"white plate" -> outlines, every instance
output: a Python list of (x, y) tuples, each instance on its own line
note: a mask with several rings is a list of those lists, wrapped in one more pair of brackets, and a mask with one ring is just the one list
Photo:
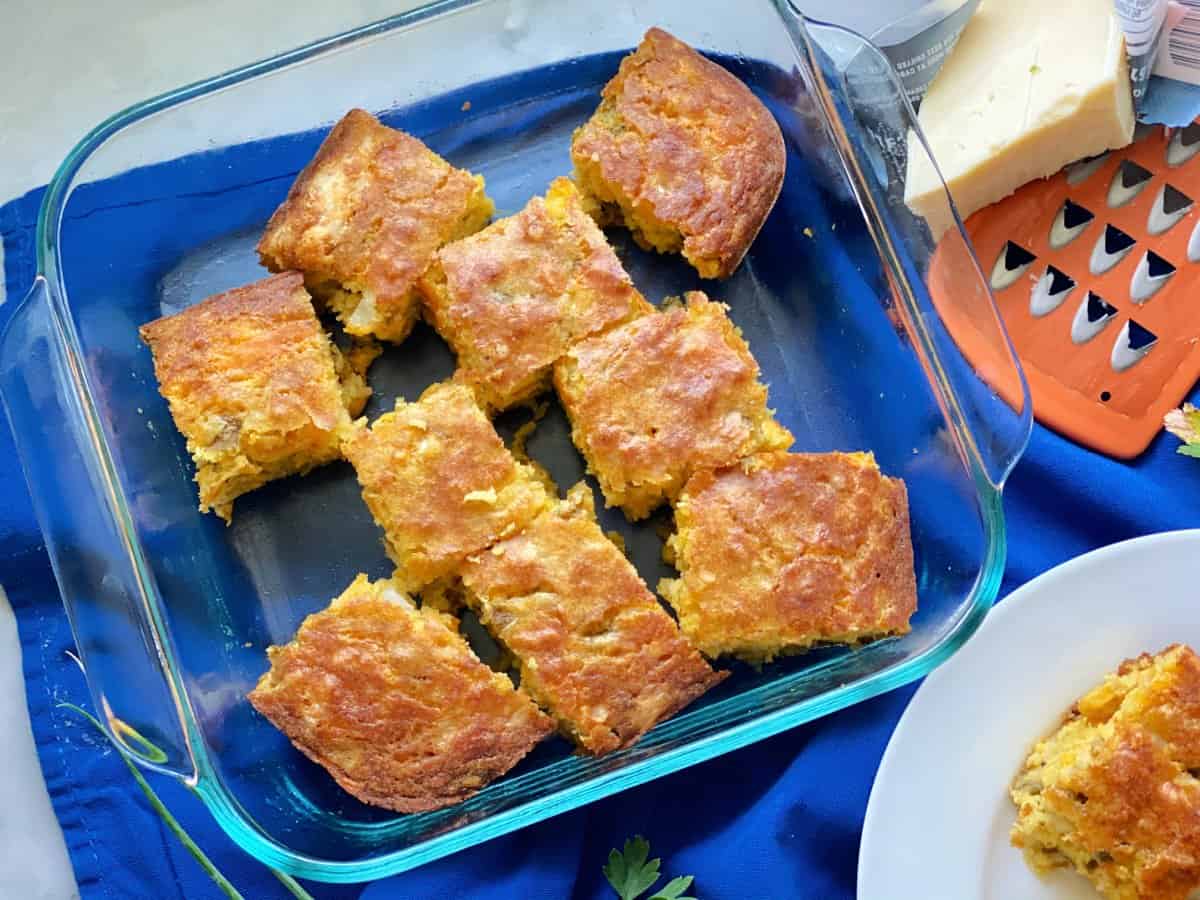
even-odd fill
[(1200, 529), (1151, 536), (1114, 545), (1072, 560), (1026, 584), (998, 605), (964, 647), (923, 684), (904, 714), (883, 757), (867, 808), (858, 869), (858, 900), (1096, 900), (1098, 894), (1075, 873), (1061, 870), (1042, 880), (1032, 873), (1007, 837), (1016, 813), (1006, 789), (1032, 744), (1054, 727), (1066, 709), (1123, 659), (1180, 641), (1200, 650), (1200, 563)]

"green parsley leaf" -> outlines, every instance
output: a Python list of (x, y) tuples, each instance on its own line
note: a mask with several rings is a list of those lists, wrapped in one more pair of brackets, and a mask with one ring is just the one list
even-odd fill
[(694, 880), (694, 876), (679, 876), (667, 883), (664, 887), (649, 898), (649, 900), (697, 900), (695, 898), (684, 894)]
[(1196, 458), (1200, 458), (1200, 443), (1192, 443), (1179, 446), (1176, 451), (1183, 455)]
[(615, 850), (610, 851), (608, 862), (603, 871), (606, 878), (621, 900), (636, 900), (658, 880), (660, 871), (661, 859), (657, 858), (647, 861), (649, 853), (649, 844), (644, 837), (639, 835), (626, 840), (622, 853)]
[[(661, 858), (648, 859), (651, 846), (643, 836), (638, 835), (626, 841), (622, 851), (612, 850), (603, 871), (606, 878), (621, 900), (637, 900), (657, 882), (660, 876)], [(663, 887), (645, 900), (697, 900), (685, 893), (693, 883), (694, 876), (680, 876), (672, 879)]]

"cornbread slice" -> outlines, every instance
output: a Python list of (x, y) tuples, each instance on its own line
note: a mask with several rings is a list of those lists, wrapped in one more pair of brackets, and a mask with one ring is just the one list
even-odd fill
[(728, 318), (723, 304), (711, 302), (703, 293), (687, 293), (685, 305), (673, 305), (577, 343), (555, 364), (555, 386), (571, 421), (574, 441), (598, 478), (608, 505), (622, 507), (629, 519), (643, 518), (662, 502), (674, 498), (692, 472), (724, 465), (756, 451), (789, 447), (792, 435), (775, 421), (767, 405), (767, 388), (758, 381), (759, 369), (742, 336)]
[(1189, 647), (1174, 644), (1158, 654), (1127, 660), (1099, 686), (1081, 698), (1067, 713), (1060, 728), (1036, 745), (1011, 786), (1011, 796), (1019, 811), (1010, 836), (1014, 845), (1023, 849), (1028, 864), (1039, 873), (1058, 867), (1073, 867), (1110, 900), (1189, 900), (1200, 891), (1200, 694), (1200, 660)]
[(680, 634), (674, 621), (650, 593), (631, 564), (596, 523), (590, 488), (582, 482), (521, 532), (471, 556), (460, 572), (466, 600), (479, 614), (481, 621), (519, 662), (522, 688), (558, 720), (561, 730), (587, 752), (599, 755), (631, 744), (656, 723), (680, 710), (726, 676), (714, 670)]
[(359, 374), (348, 368), (318, 321), (299, 273), (287, 272), (209, 298), (178, 313), (142, 325), (139, 335), (150, 346), (161, 392), (195, 462), (201, 512), (213, 511), (230, 522), (234, 499), (274, 479), (305, 472), (340, 457), (339, 443), (371, 392)]
[(704, 278), (724, 278), (733, 273), (763, 225), (782, 188), (786, 157), (782, 133), (769, 111), (739, 79), (660, 28), (650, 29), (634, 53), (622, 60), (617, 75), (604, 87), (598, 111), (574, 134), (571, 153), (580, 187), (605, 206), (605, 211), (624, 222), (642, 247), (664, 253), (680, 252)]
[(273, 214), (257, 247), (262, 261), (270, 270), (294, 269), (303, 271), (312, 294), (331, 308), (351, 335), (372, 335), (395, 343), (403, 340), (412, 328), (420, 309), (415, 284), (441, 245), (480, 230), (492, 215), (493, 202), (485, 195), (483, 177), (455, 168), (411, 135), (384, 126), (366, 111), (354, 109), (336, 124), (314, 158), (295, 180), (284, 203)]
[(481, 232), (443, 247), (420, 282), (427, 318), (457, 353), (459, 368), (456, 378), (472, 386), (489, 409), (499, 410), (524, 402), (549, 387), (552, 364), (576, 341), (653, 308), (638, 293), (600, 229), (589, 216), (574, 185), (563, 177), (552, 183), (544, 199), (534, 196), (518, 214), (493, 223)]
[(327, 770), (342, 788), (363, 802), (406, 813), (426, 811), (461, 802), (510, 769), (555, 728), (552, 722), (502, 674), (493, 672), (476, 657), (449, 617), (432, 610), (417, 609), (391, 581), (371, 582), (362, 574), (326, 609), (307, 618), (290, 644), (268, 648), (270, 667), (248, 696), (253, 706), (285, 734), (300, 751)]
[(851, 643), (906, 632), (917, 601), (906, 492), (903, 481), (883, 476), (869, 453), (792, 454), (776, 452), (751, 456), (726, 469), (701, 471), (688, 482), (675, 507), (677, 531), (668, 541), (667, 553), (681, 576), (660, 582), (659, 591), (676, 610), (683, 633), (710, 658), (729, 653), (756, 664), (821, 643)]
[(529, 466), (519, 462), (511, 455), (465, 385), (443, 383), (430, 386), (414, 404), (398, 400), (394, 411), (380, 417), (371, 427), (357, 425), (343, 445), (343, 452), (355, 468), (367, 505), (384, 532), (387, 551), (398, 567), (397, 578), (405, 590), (415, 591), (454, 571), (467, 556), (526, 526), (549, 502), (543, 484)]

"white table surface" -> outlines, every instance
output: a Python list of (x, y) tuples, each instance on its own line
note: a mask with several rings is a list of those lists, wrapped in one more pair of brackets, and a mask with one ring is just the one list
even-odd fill
[[(89, 128), (128, 105), (167, 90), (316, 39), (417, 6), (412, 0), (345, 0), (334, 4), (294, 3), (281, 0), (132, 0), (86, 3), (75, 0), (0, 0), (0, 193), (1, 204), (47, 182), (66, 153)], [(0, 585), (0, 761), (0, 899), (57, 900), (79, 896), (65, 848), (41, 775), (25, 703), (20, 649), (13, 615)], [(914, 0), (801, 0), (799, 6), (812, 14), (863, 29), (880, 16), (914, 6)], [(0, 245), (0, 303), (19, 297), (29, 285), (5, 285)]]

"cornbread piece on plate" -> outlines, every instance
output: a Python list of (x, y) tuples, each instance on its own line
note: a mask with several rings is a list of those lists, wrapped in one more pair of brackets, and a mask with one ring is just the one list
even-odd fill
[(1187, 646), (1174, 645), (1154, 656), (1147, 654), (1126, 661), (1068, 711), (1060, 728), (1036, 745), (1012, 785), (1011, 794), (1019, 812), (1010, 837), (1036, 871), (1072, 866), (1110, 900), (1189, 900), (1200, 892), (1200, 713), (1200, 658)]
[(490, 218), (494, 206), (484, 192), (483, 178), (452, 166), (414, 137), (383, 125), (367, 112), (355, 108), (336, 124), (316, 155), (296, 179), (286, 199), (271, 218), (257, 248), (263, 263), (271, 270), (294, 269), (302, 271), (313, 294), (335, 312), (349, 334), (373, 336), (395, 342), (405, 339), (421, 308), (415, 286), (441, 245), (480, 230)]
[(781, 131), (769, 111), (739, 79), (666, 32), (653, 27), (635, 51), (621, 62), (617, 75), (604, 87), (599, 109), (574, 135), (571, 153), (580, 186), (603, 205), (606, 212), (625, 223), (642, 247), (666, 253), (679, 251), (704, 278), (725, 278), (734, 272), (770, 213), (783, 184), (786, 155)]
[(341, 457), (339, 445), (370, 393), (360, 375), (348, 368), (318, 321), (299, 273), (287, 272), (209, 298), (178, 313), (144, 324), (140, 336), (151, 348), (160, 389), (195, 462), (201, 512), (213, 511), (230, 522), (234, 499), (274, 479), (304, 472)]
[(467, 603), (477, 610), (482, 622), (520, 664), (521, 686), (560, 722), (560, 728), (586, 752), (602, 754), (632, 743), (656, 723), (680, 710), (726, 676), (714, 670), (680, 634), (674, 621), (653, 596), (618, 547), (598, 528), (589, 487), (581, 483), (521, 532), (471, 556), (460, 573)]
[(423, 812), (461, 802), (510, 769), (555, 728), (552, 722), (502, 674), (493, 672), (476, 657), (448, 615), (415, 607), (391, 581), (371, 582), (362, 574), (326, 609), (307, 618), (290, 644), (269, 648), (270, 667), (249, 696), (250, 702), (307, 756), (325, 768), (342, 788), (363, 802), (402, 812)]
[(571, 182), (563, 177), (553, 182), (545, 198), (533, 197), (519, 214), (497, 221), (477, 234), (443, 247), (420, 283), (428, 319), (456, 352), (459, 366), (457, 378), (472, 386), (489, 409), (500, 410), (527, 400), (549, 387), (551, 367), (573, 342), (652, 309), (635, 288)]
[(758, 379), (760, 371), (742, 336), (728, 318), (724, 304), (712, 302), (701, 292), (688, 293), (685, 305), (672, 305), (575, 344), (555, 366), (555, 385), (571, 421), (574, 441), (599, 481), (609, 506), (621, 506), (631, 520), (645, 517), (661, 502), (672, 499), (695, 470), (722, 466), (759, 450), (788, 448), (792, 441), (790, 433), (775, 421), (767, 405), (767, 389)]
[(385, 533), (385, 545), (398, 570), (395, 576), (406, 590), (415, 591), (452, 572), (469, 555), (525, 527), (546, 505), (549, 497), (534, 470), (513, 458), (465, 385), (441, 383), (429, 387), (416, 403), (398, 400), (395, 410), (378, 418), (370, 428), (359, 424), (342, 447), (355, 469), (368, 507)]
[(676, 610), (683, 633), (708, 657), (732, 654), (755, 664), (821, 643), (853, 643), (906, 632), (917, 601), (906, 491), (903, 481), (883, 476), (868, 453), (791, 454), (776, 452), (751, 456), (723, 470), (699, 472), (687, 483), (675, 507), (677, 532), (668, 540), (667, 554), (680, 573), (677, 579), (663, 579), (658, 589)]

